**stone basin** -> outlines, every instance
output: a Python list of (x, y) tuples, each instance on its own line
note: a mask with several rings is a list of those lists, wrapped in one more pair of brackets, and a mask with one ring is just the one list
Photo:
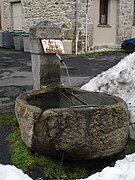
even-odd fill
[(52, 157), (53, 158), (59, 158), (63, 153), (65, 159), (70, 160), (75, 160), (79, 161), (83, 160), (90, 160), (98, 158), (103, 158), (114, 155), (120, 152), (124, 149), (127, 142), (128, 136), (128, 110), (126, 104), (121, 98), (102, 93), (66, 88), (47, 88), (40, 90), (33, 90), (25, 93), (17, 98), (15, 104), (15, 111), (21, 132), (21, 136), (25, 144), (32, 150), (40, 154)]

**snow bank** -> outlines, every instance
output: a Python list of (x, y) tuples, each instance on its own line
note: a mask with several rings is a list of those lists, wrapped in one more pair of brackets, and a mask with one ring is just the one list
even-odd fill
[(135, 53), (133, 53), (124, 58), (116, 65), (104, 72), (100, 74), (96, 77), (92, 79), (86, 84), (84, 86), (83, 85), (81, 89), (92, 91), (100, 91), (105, 92), (110, 94), (114, 94), (124, 99), (125, 101), (128, 100), (132, 93), (134, 92), (135, 88)]
[(127, 103), (130, 114), (130, 134), (131, 138), (135, 139), (135, 52), (134, 52), (121, 60), (119, 63), (106, 71), (100, 74), (96, 77), (90, 80), (88, 83), (81, 87), (81, 89), (87, 90), (90, 91), (95, 91), (102, 92), (118, 96), (122, 98)]
[(32, 180), (28, 175), (24, 174), (22, 170), (18, 169), (14, 166), (8, 165), (4, 165), (0, 164), (0, 180)]
[(114, 167), (108, 167), (104, 168), (101, 172), (98, 172), (85, 179), (86, 180), (135, 180), (135, 173), (134, 169), (135, 165), (135, 153), (131, 154), (133, 155), (128, 155), (122, 160), (118, 160), (115, 165)]

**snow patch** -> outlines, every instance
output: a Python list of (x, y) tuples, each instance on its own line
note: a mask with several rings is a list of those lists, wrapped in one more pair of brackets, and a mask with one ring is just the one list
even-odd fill
[(32, 180), (28, 175), (24, 174), (22, 170), (19, 169), (12, 165), (13, 166), (9, 165), (4, 165), (0, 164), (0, 180)]
[(129, 129), (130, 127), (130, 137), (134, 139), (135, 139), (135, 52), (131, 54), (122, 59), (119, 63), (106, 71), (100, 74), (94, 78), (89, 81), (88, 83), (81, 87), (81, 89), (90, 91), (107, 93), (110, 94), (121, 97), (127, 104), (130, 116)]
[(131, 154), (133, 155), (128, 155), (122, 160), (120, 160), (116, 161), (116, 163), (114, 167), (108, 167), (104, 168), (101, 172), (98, 172), (85, 179), (82, 180), (135, 180), (135, 173), (134, 169), (135, 165), (135, 153)]

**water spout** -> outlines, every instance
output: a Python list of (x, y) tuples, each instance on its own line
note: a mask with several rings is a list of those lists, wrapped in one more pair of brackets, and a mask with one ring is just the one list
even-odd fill
[(62, 64), (63, 60), (59, 54), (56, 54), (57, 58), (59, 59)]

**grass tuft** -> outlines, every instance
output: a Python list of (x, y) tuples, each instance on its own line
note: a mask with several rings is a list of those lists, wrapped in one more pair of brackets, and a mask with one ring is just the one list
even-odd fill
[(99, 51), (101, 52), (97, 52), (85, 53), (80, 55), (81, 57), (94, 58), (99, 58), (101, 56), (105, 56), (103, 55), (108, 56), (113, 54), (114, 55), (121, 54), (119, 53), (124, 54), (126, 53), (122, 51)]

